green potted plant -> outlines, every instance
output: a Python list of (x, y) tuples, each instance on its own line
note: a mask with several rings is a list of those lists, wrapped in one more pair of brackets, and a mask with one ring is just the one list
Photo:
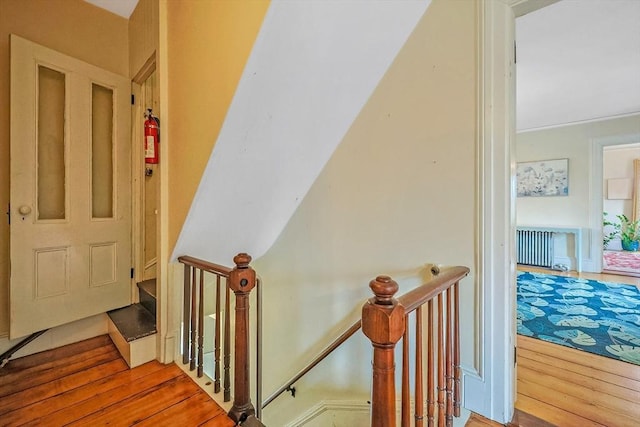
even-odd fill
[(630, 251), (638, 251), (640, 247), (640, 220), (630, 221), (627, 216), (623, 214), (616, 215), (618, 222), (609, 221), (607, 212), (604, 212), (603, 224), (603, 228), (609, 226), (614, 230), (607, 233), (603, 231), (603, 244), (605, 248), (611, 240), (617, 237), (620, 238), (623, 250)]

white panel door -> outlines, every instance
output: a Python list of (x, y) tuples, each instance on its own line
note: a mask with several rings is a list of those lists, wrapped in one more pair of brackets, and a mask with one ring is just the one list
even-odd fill
[(128, 79), (12, 35), (11, 40), (11, 117), (10, 253), (11, 261), (10, 296), (10, 335), (12, 339), (130, 304), (131, 294), (131, 216), (130, 83)]

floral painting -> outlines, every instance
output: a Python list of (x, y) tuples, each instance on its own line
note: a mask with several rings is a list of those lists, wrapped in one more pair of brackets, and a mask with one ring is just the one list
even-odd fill
[(568, 196), (568, 159), (557, 159), (551, 160), (517, 163), (517, 197), (523, 197), (548, 196)]

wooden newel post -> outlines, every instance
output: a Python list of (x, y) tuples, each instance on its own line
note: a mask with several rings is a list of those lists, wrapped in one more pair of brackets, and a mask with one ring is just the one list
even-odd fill
[(398, 290), (398, 284), (387, 276), (379, 276), (370, 282), (370, 286), (375, 296), (367, 301), (362, 310), (362, 331), (371, 340), (373, 347), (373, 371), (371, 421), (371, 425), (377, 427), (392, 427), (396, 426), (395, 391), (395, 383), (394, 376), (395, 372), (394, 351), (395, 346), (404, 333), (405, 325), (405, 310), (393, 296)]
[(234, 403), (228, 415), (237, 423), (243, 415), (249, 416), (255, 414), (255, 409), (251, 402), (250, 395), (250, 367), (249, 342), (250, 338), (249, 307), (249, 294), (256, 284), (256, 273), (249, 265), (252, 257), (245, 253), (240, 253), (234, 257), (235, 268), (229, 273), (229, 285), (235, 294), (235, 342), (234, 359), (235, 363), (234, 382)]

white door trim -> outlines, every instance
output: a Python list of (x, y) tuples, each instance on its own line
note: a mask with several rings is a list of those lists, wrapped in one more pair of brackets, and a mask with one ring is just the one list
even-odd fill
[(602, 272), (603, 249), (602, 242), (603, 200), (603, 149), (608, 146), (633, 144), (640, 142), (640, 134), (636, 134), (619, 135), (592, 139), (590, 142), (592, 167), (590, 186), (591, 202), (589, 226), (592, 231), (590, 245), (591, 249), (590, 254), (593, 272)]
[(478, 84), (478, 153), (477, 178), (478, 182), (477, 233), (478, 297), (476, 303), (480, 316), (478, 328), (478, 346), (475, 369), (464, 369), (464, 402), (466, 408), (502, 423), (508, 423), (513, 417), (516, 393), (515, 348), (516, 331), (515, 324), (515, 185), (515, 68), (513, 63), (515, 47), (515, 18), (552, 4), (559, 0), (483, 0), (479, 9)]
[(513, 63), (515, 18), (513, 10), (505, 3), (493, 0), (481, 1), (478, 13), (479, 36), (478, 45), (478, 70), (477, 195), (476, 247), (478, 272), (478, 297), (476, 303), (479, 312), (478, 341), (475, 370), (467, 368), (464, 372), (464, 403), (466, 408), (499, 422), (506, 423), (512, 419), (515, 399), (514, 347), (515, 343), (515, 294), (514, 289), (515, 267), (513, 249), (515, 219), (514, 214), (513, 182), (515, 112)]

